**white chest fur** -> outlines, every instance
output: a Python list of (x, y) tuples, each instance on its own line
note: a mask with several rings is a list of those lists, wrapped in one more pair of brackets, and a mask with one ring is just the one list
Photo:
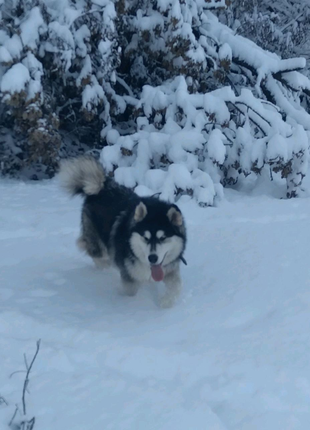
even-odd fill
[(145, 282), (151, 280), (151, 270), (149, 265), (143, 263), (138, 260), (134, 261), (134, 262), (127, 260), (126, 263), (126, 267), (131, 277), (135, 280), (139, 282)]

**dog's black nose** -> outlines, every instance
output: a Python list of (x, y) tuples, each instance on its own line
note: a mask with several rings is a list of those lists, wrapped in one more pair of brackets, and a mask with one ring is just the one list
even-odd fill
[(158, 258), (159, 257), (155, 254), (150, 254), (148, 258), (150, 263), (155, 264), (157, 262)]

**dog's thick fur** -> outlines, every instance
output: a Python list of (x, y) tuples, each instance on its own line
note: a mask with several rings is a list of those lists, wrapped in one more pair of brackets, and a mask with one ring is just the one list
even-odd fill
[(135, 295), (141, 283), (151, 279), (164, 280), (167, 290), (161, 301), (162, 307), (171, 307), (181, 292), (181, 281), (179, 267), (186, 246), (186, 231), (183, 217), (180, 210), (176, 205), (165, 202), (153, 197), (140, 197), (131, 190), (123, 186), (118, 185), (112, 178), (106, 177), (102, 165), (89, 155), (74, 159), (62, 161), (59, 175), (62, 185), (71, 195), (82, 194), (85, 198), (82, 213), (81, 234), (78, 240), (78, 246), (92, 257), (97, 267), (107, 267), (112, 261), (120, 271), (124, 291), (129, 295)]

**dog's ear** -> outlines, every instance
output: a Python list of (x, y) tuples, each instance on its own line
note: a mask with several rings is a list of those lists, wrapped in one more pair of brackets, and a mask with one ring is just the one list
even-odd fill
[(141, 202), (136, 206), (134, 216), (134, 221), (136, 222), (140, 222), (144, 219), (147, 214), (147, 208), (143, 202)]
[(181, 213), (177, 206), (173, 205), (172, 205), (168, 211), (167, 214), (168, 218), (171, 223), (172, 224), (178, 227), (182, 226), (183, 224), (183, 218)]

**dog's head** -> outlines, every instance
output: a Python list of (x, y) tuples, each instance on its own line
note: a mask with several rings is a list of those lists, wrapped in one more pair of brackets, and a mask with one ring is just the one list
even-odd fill
[(185, 247), (185, 228), (183, 216), (179, 208), (175, 204), (170, 205), (166, 203), (156, 199), (156, 201), (141, 201), (136, 207), (133, 214), (133, 226), (130, 239), (130, 246), (135, 256), (142, 262), (149, 265), (152, 269), (160, 271), (160, 268), (165, 266), (181, 257)]

